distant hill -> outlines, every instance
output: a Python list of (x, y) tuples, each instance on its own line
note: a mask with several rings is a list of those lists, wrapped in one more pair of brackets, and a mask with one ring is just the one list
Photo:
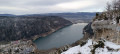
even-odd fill
[(53, 13), (41, 14), (37, 14), (25, 15), (23, 16), (59, 16), (67, 18), (78, 18), (86, 16), (93, 16), (97, 13), (95, 12), (78, 12), (76, 13)]
[[(85, 22), (90, 22), (93, 17), (94, 19), (94, 17), (96, 13), (97, 12), (78, 12), (74, 13), (53, 13), (39, 14), (35, 14), (21, 15), (17, 15), (18, 16), (36, 16), (40, 17), (47, 16), (59, 16), (68, 20), (74, 23)], [(0, 16), (16, 16), (16, 15), (8, 14), (0, 14)]]
[(59, 16), (71, 21), (76, 23), (79, 22), (89, 22), (93, 17), (94, 19), (94, 17), (96, 13), (97, 12), (78, 12), (76, 13), (52, 13), (42, 14), (38, 14), (24, 15), (21, 16)]
[(0, 14), (0, 16), (14, 16), (16, 15), (10, 14)]

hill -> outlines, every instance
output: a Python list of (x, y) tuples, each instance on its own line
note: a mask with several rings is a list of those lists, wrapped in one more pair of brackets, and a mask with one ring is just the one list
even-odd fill
[(62, 18), (63, 17), (55, 16), (49, 16), (39, 17), (25, 16), (9, 16), (11, 17), (5, 16), (0, 16), (0, 41), (12, 41), (22, 39), (34, 39), (45, 36), (51, 33), (56, 31), (57, 30), (61, 28), (72, 24), (71, 22), (67, 20)]
[(73, 23), (86, 22), (90, 22), (93, 17), (94, 19), (94, 17), (96, 13), (97, 12), (78, 12), (74, 13), (54, 13), (40, 14), (36, 14), (24, 15), (21, 16), (60, 16), (68, 20), (73, 22)]
[(64, 18), (74, 23), (82, 23), (80, 22), (84, 23), (82, 22), (87, 22), (87, 23), (91, 21), (95, 16), (95, 14), (98, 12), (77, 12), (75, 13), (53, 13), (39, 14), (29, 14), (23, 15), (19, 15), (5, 14), (0, 14), (0, 16), (36, 16), (40, 17), (47, 16), (59, 16)]

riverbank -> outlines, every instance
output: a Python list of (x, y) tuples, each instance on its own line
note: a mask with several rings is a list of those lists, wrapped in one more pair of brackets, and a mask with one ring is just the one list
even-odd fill
[(38, 48), (35, 52), (35, 54), (59, 54), (67, 50), (72, 47), (79, 45), (84, 45), (87, 40), (83, 38), (79, 40), (72, 44), (69, 44), (58, 48), (54, 48), (47, 50), (38, 50)]
[(36, 47), (35, 46), (31, 40), (18, 40), (16, 41), (11, 41), (10, 43), (6, 44), (4, 44), (0, 45), (0, 54), (12, 54), (21, 53), (25, 54), (32, 53), (36, 51)]
[(36, 41), (33, 42), (38, 46), (36, 47), (40, 50), (48, 50), (52, 48), (58, 48), (65, 45), (74, 43), (75, 41), (80, 40), (83, 36), (82, 32), (83, 34), (83, 29), (86, 24), (87, 26), (87, 23), (77, 23), (79, 24), (74, 24), (63, 28), (45, 37), (38, 38)]
[[(64, 28), (71, 25), (61, 26), (60, 27), (53, 29), (52, 30), (46, 33), (43, 33), (41, 35), (36, 35), (32, 38), (32, 41), (34, 41), (37, 40), (38, 38), (40, 38), (40, 37), (45, 37), (63, 28)], [(72, 24), (71, 24), (72, 25)]]
[[(6, 53), (35, 53), (39, 51), (36, 46), (35, 43), (33, 42), (33, 39), (32, 40), (28, 40), (28, 39), (21, 39), (21, 40), (16, 40), (16, 41), (9, 41), (9, 42), (0, 42), (1, 44), (0, 44), (0, 54), (3, 53), (3, 54), (6, 54)], [(63, 27), (58, 27), (58, 28), (56, 28), (53, 30), (47, 33), (46, 34), (44, 33), (44, 34), (42, 34), (43, 37), (46, 37), (46, 36), (51, 34), (63, 28), (71, 25), (67, 25)], [(40, 50), (40, 52), (43, 50)], [(34, 40), (36, 40), (37, 38), (35, 39)], [(5, 49), (3, 50), (3, 49)], [(38, 37), (39, 38), (39, 37)]]

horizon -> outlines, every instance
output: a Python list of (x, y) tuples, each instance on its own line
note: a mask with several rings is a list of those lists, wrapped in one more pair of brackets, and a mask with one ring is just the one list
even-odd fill
[(58, 12), (54, 13), (50, 12), (52, 13), (41, 13), (29, 14), (6, 14), (8, 13), (0, 14), (1, 15), (5, 15), (3, 14), (10, 15), (30, 15), (43, 14), (57, 14), (70, 13), (74, 13), (72, 14), (77, 13), (102, 13), (100, 12)]

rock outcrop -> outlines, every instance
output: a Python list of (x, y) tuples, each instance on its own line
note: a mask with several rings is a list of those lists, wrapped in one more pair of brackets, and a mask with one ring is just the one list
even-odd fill
[(94, 34), (92, 27), (91, 28), (92, 22), (90, 22), (89, 24), (88, 22), (88, 26), (87, 24), (83, 29), (83, 35), (84, 33), (83, 39), (85, 39), (92, 38)]
[[(108, 12), (104, 12), (100, 14), (96, 14), (96, 16), (93, 20), (91, 24), (90, 22), (87, 27), (88, 31), (87, 32), (85, 28), (83, 32), (84, 33), (84, 37), (88, 39), (91, 38), (96, 41), (101, 40), (99, 39), (104, 39), (108, 41), (114, 42), (115, 43), (120, 44), (119, 38), (120, 40), (119, 36), (120, 34), (119, 30), (120, 32), (119, 25), (120, 27), (119, 23), (120, 25), (120, 17), (119, 13), (107, 11)], [(111, 18), (109, 14), (112, 13)], [(91, 33), (91, 30), (93, 32)], [(92, 34), (93, 34), (94, 35), (90, 35)]]

